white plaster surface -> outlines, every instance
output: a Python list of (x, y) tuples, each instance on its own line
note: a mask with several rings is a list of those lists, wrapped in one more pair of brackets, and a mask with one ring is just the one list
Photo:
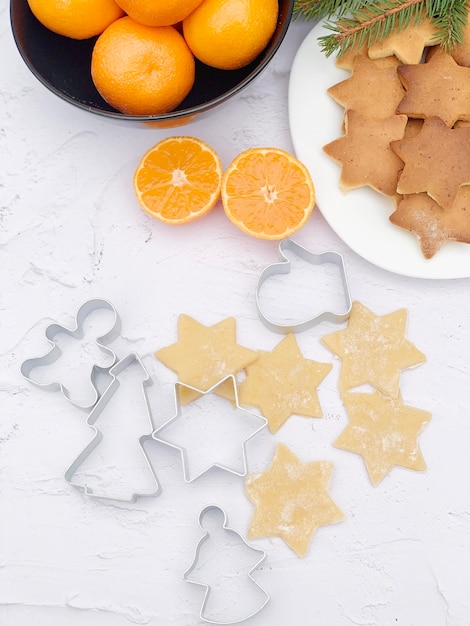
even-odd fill
[[(268, 331), (258, 319), (254, 299), (257, 276), (266, 265), (277, 260), (277, 244), (246, 237), (227, 221), (220, 206), (198, 223), (174, 229), (153, 221), (139, 209), (132, 190), (132, 174), (142, 154), (160, 139), (176, 132), (118, 125), (79, 110), (51, 95), (29, 72), (15, 48), (10, 31), (7, 0), (0, 0), (0, 626), (65, 626), (196, 626), (204, 589), (182, 581), (202, 532), (196, 523), (200, 509), (213, 502), (225, 508), (231, 526), (245, 536), (252, 511), (240, 477), (216, 470), (190, 484), (183, 481), (179, 452), (156, 442), (146, 447), (162, 489), (160, 497), (139, 499), (131, 505), (90, 499), (63, 479), (64, 470), (90, 439), (85, 414), (56, 393), (47, 393), (20, 377), (20, 363), (46, 350), (43, 330), (52, 319), (68, 326), (81, 303), (96, 296), (109, 299), (121, 314), (122, 332), (112, 346), (120, 358), (133, 350), (141, 356), (155, 382), (148, 395), (156, 427), (172, 417), (174, 374), (155, 360), (152, 352), (175, 341), (177, 316), (184, 312), (208, 326), (232, 315), (237, 321), (237, 342), (251, 349), (272, 349), (282, 338)], [(264, 430), (246, 444), (249, 472), (264, 471), (278, 442), (285, 442), (303, 461), (329, 459), (336, 463), (330, 492), (347, 517), (344, 522), (318, 529), (306, 558), (300, 559), (278, 538), (252, 541), (268, 555), (253, 576), (272, 597), (266, 608), (246, 623), (255, 626), (470, 626), (470, 280), (429, 281), (401, 277), (376, 268), (349, 251), (317, 212), (295, 239), (315, 251), (335, 249), (344, 255), (353, 297), (381, 315), (405, 306), (409, 312), (408, 336), (427, 356), (427, 363), (402, 375), (402, 394), (407, 403), (432, 412), (432, 421), (419, 439), (428, 468), (425, 474), (396, 468), (375, 489), (370, 485), (361, 458), (331, 446), (348, 421), (337, 390), (339, 363), (320, 343), (320, 337), (336, 328), (327, 323), (297, 336), (305, 357), (334, 363), (334, 368), (318, 389), (325, 416), (320, 420), (293, 417), (275, 436)], [(272, 145), (292, 151), (287, 106), (289, 67), (310, 25), (293, 23), (271, 66), (249, 88), (211, 116), (175, 131), (198, 136), (217, 149), (225, 166), (244, 148)], [(312, 284), (299, 283), (307, 296)]]

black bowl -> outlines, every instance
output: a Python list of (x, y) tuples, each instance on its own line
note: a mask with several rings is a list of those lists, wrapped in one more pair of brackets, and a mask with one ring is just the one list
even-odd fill
[(238, 70), (221, 70), (213, 68), (196, 61), (196, 74), (195, 83), (190, 93), (175, 110), (167, 114), (148, 116), (133, 116), (120, 113), (106, 103), (97, 91), (91, 78), (90, 70), (92, 50), (97, 37), (85, 40), (75, 40), (55, 34), (42, 25), (31, 12), (27, 0), (10, 0), (10, 16), (13, 35), (19, 51), (25, 63), (38, 80), (59, 97), (82, 109), (113, 119), (149, 122), (156, 126), (177, 126), (191, 121), (201, 114), (209, 111), (239, 92), (251, 82), (268, 64), (276, 52), (285, 36), (292, 16), (294, 0), (279, 0), (279, 15), (275, 32), (265, 50), (249, 65)]

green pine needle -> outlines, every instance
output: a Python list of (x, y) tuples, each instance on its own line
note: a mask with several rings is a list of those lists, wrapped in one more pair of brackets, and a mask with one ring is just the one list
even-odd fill
[(369, 46), (384, 39), (394, 31), (406, 28), (410, 23), (419, 24), (428, 16), (437, 28), (436, 40), (446, 51), (462, 42), (464, 29), (466, 24), (469, 8), (467, 0), (382, 0), (378, 3), (371, 0), (295, 0), (293, 19), (324, 21), (324, 26), (332, 33), (318, 38), (323, 51), (328, 56), (334, 53), (342, 56), (347, 50), (360, 48), (364, 44)]

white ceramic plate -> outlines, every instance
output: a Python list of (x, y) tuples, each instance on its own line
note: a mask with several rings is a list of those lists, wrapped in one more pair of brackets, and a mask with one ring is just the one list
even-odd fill
[(431, 259), (424, 259), (415, 235), (390, 223), (389, 216), (394, 210), (393, 201), (366, 187), (343, 193), (339, 187), (340, 167), (323, 152), (322, 147), (342, 134), (341, 128), (344, 110), (326, 92), (328, 87), (348, 77), (350, 73), (335, 67), (335, 56), (326, 57), (318, 45), (318, 37), (329, 32), (322, 25), (316, 25), (301, 45), (293, 62), (289, 86), (289, 119), (293, 143), (297, 157), (305, 163), (311, 174), (317, 191), (317, 204), (322, 214), (341, 239), (354, 251), (368, 261), (387, 270), (403, 275), (421, 278), (444, 279), (470, 277), (470, 244), (449, 242)]

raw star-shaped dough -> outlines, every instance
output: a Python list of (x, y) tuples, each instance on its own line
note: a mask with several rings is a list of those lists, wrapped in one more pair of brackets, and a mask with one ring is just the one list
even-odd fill
[(415, 234), (419, 242), (424, 258), (431, 258), (447, 243), (451, 241), (470, 243), (470, 186), (466, 185), (460, 188), (455, 201), (449, 209), (444, 209), (426, 193), (419, 193), (404, 196), (390, 217), (391, 222)]
[(435, 27), (429, 19), (426, 19), (417, 24), (409, 23), (406, 28), (401, 29), (397, 29), (385, 38), (374, 43), (369, 48), (369, 57), (375, 59), (394, 55), (405, 64), (412, 64), (420, 62), (425, 48), (433, 43), (437, 32)]
[(395, 115), (389, 118), (380, 120), (373, 120), (363, 116), (355, 111), (351, 110), (345, 113), (345, 123), (346, 135), (324, 146), (324, 152), (342, 165), (340, 180), (340, 186), (344, 191), (360, 187), (368, 186), (385, 195), (392, 196), (396, 193), (399, 172), (403, 166), (403, 162), (390, 148), (390, 141), (401, 139), (404, 135), (407, 119), (406, 115)]
[(343, 401), (349, 416), (349, 424), (332, 445), (336, 447), (356, 453), (363, 457), (371, 483), (376, 486), (389, 472), (395, 466), (424, 471), (426, 465), (418, 444), (417, 439), (423, 428), (431, 420), (431, 414), (427, 411), (404, 405), (401, 397), (389, 398), (376, 391), (372, 393), (343, 393)]
[(400, 374), (402, 370), (415, 366), (425, 361), (425, 356), (410, 342), (405, 337), (407, 318), (407, 310), (401, 309), (383, 316), (376, 315), (359, 302), (355, 301), (352, 306), (351, 314), (346, 328), (324, 336), (321, 342), (342, 360), (339, 384), (340, 391), (351, 389), (368, 383), (389, 397), (397, 397), (399, 390)]
[[(206, 391), (229, 375), (234, 375), (258, 358), (257, 352), (241, 346), (236, 343), (236, 320), (230, 317), (210, 327), (206, 327), (187, 315), (181, 314), (178, 319), (178, 341), (155, 352), (156, 358), (169, 368), (178, 374), (178, 381), (201, 390)], [(185, 404), (199, 395), (186, 389), (182, 386), (180, 396), (181, 403)]]
[(292, 333), (289, 333), (271, 352), (261, 351), (258, 359), (246, 368), (246, 377), (239, 387), (239, 404), (259, 407), (263, 416), (268, 420), (269, 429), (273, 433), (277, 432), (292, 414), (296, 414), (308, 417), (322, 417), (322, 411), (317, 392), (317, 387), (332, 368), (332, 364), (322, 363), (304, 358)]
[(279, 444), (269, 469), (264, 473), (248, 476), (246, 480), (246, 489), (249, 499), (256, 505), (248, 532), (249, 537), (254, 538), (273, 536), (280, 536), (298, 556), (304, 556), (307, 552), (312, 537), (318, 527), (344, 520), (344, 515), (328, 494), (328, 490), (333, 469), (333, 463), (329, 461), (317, 461), (304, 463), (283, 444)]
[(355, 61), (352, 76), (334, 85), (328, 89), (329, 95), (347, 110), (351, 109), (367, 117), (374, 119), (384, 119), (395, 115), (397, 107), (404, 95), (405, 91), (398, 76), (396, 68), (400, 64), (396, 58), (394, 65), (382, 67), (372, 60), (363, 56), (358, 56)]
[(417, 118), (428, 118), (432, 116), (439, 116), (450, 129), (457, 120), (470, 120), (470, 68), (459, 66), (449, 54), (440, 53), (432, 55), (428, 62), (421, 64), (400, 66), (397, 71), (400, 78), (406, 90), (404, 97), (397, 107), (397, 113)]

